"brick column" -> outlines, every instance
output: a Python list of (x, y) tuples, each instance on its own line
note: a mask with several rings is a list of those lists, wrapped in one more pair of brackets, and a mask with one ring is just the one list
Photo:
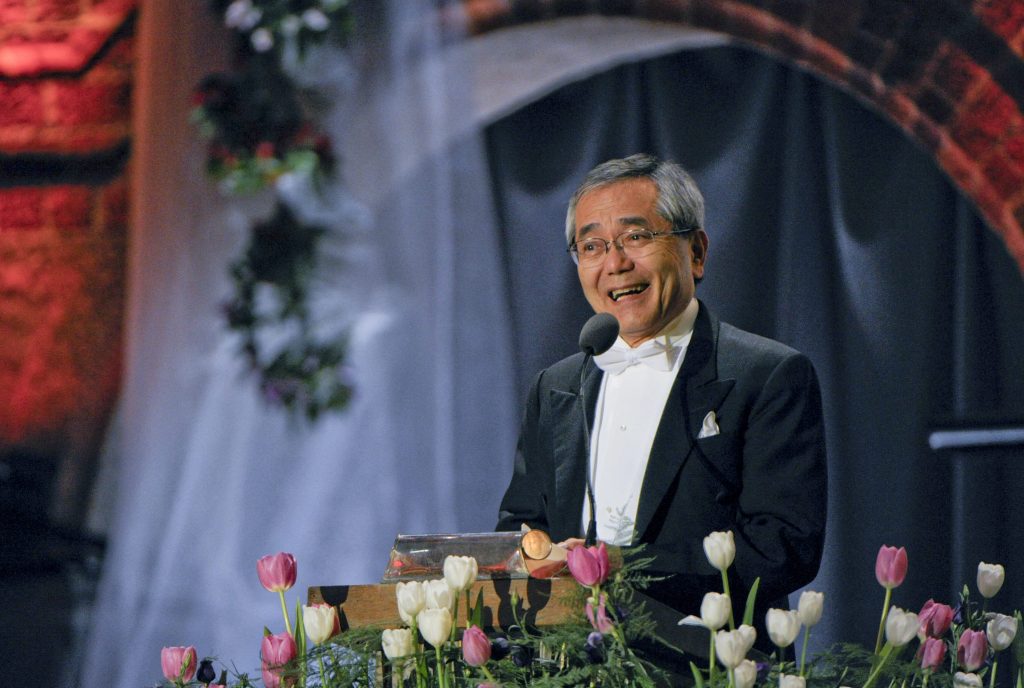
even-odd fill
[(0, 457), (17, 476), (26, 461), (38, 460), (57, 466), (52, 482), (47, 485), (51, 517), (74, 526), (83, 509), (98, 449), (119, 383), (128, 211), (127, 166), (131, 118), (132, 35), (134, 0), (1, 0), (0, 5), (0, 423)]

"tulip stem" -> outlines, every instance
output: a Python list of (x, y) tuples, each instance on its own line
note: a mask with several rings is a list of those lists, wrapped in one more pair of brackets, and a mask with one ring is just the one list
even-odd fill
[(436, 664), (437, 672), (437, 676), (440, 688), (447, 688), (446, 673), (442, 659), (441, 647), (435, 647)]
[(294, 638), (290, 622), (286, 604), (283, 590), (278, 590), (279, 595), (284, 619), (287, 632)]
[(723, 591), (725, 595), (729, 597), (730, 602), (729, 609), (729, 622), (730, 630), (734, 630), (736, 629), (731, 602), (732, 598), (730, 593), (730, 589), (728, 577), (726, 570), (721, 570), (721, 574), (723, 585)]
[(878, 655), (882, 647), (882, 639), (888, 614), (892, 592), (892, 588), (886, 587), (886, 591), (880, 623), (876, 639), (874, 654)]
[(328, 686), (325, 667), (324, 665), (323, 654), (321, 653), (318, 658), (321, 681), (322, 686)]
[(715, 631), (710, 629), (709, 669), (709, 685), (714, 685), (716, 675), (715, 652)]
[(991, 668), (989, 687), (991, 688), (995, 688), (996, 682), (996, 674), (998, 665), (998, 661), (997, 656), (993, 658), (992, 669)]
[(805, 678), (806, 678), (805, 674), (806, 658), (807, 648), (809, 641), (810, 627), (805, 625), (804, 632), (804, 636), (802, 646), (800, 663), (799, 668), (799, 676)]
[[(885, 646), (885, 652), (883, 652), (880, 659), (872, 670), (862, 688), (871, 688), (877, 679), (882, 669), (887, 663), (894, 653), (894, 648), (888, 641)], [(878, 654), (877, 649), (875, 654)]]

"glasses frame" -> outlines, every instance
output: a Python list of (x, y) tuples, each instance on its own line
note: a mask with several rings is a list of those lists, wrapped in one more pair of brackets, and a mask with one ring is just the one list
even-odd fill
[(643, 232), (650, 233), (653, 239), (663, 236), (678, 236), (688, 234), (699, 228), (696, 226), (684, 229), (676, 229), (665, 231), (656, 231), (645, 229), (633, 229), (624, 231), (617, 235), (611, 240), (604, 239), (600, 237), (592, 237), (571, 243), (566, 249), (575, 264), (580, 266), (579, 252), (577, 246), (581, 241), (595, 240), (604, 242), (605, 246), (605, 250), (601, 258), (601, 263), (610, 252), (613, 245), (618, 249), (625, 252), (625, 248), (621, 242), (622, 237), (632, 233)]

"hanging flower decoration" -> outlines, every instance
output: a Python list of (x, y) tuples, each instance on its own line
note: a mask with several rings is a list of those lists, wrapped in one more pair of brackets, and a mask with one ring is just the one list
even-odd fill
[(191, 120), (209, 143), (206, 170), (229, 193), (247, 194), (270, 188), (285, 173), (309, 174), (321, 179), (334, 173), (335, 161), (329, 137), (319, 130), (312, 115), (311, 95), (302, 91), (268, 58), (254, 58), (245, 71), (238, 73), (215, 73), (204, 78), (194, 92)]
[(237, 35), (235, 64), (231, 71), (207, 75), (194, 90), (190, 119), (208, 144), (206, 171), (225, 193), (239, 195), (270, 191), (279, 197), (272, 216), (253, 224), (245, 252), (229, 266), (234, 290), (223, 309), (228, 329), (240, 335), (240, 353), (247, 359), (266, 401), (315, 420), (325, 412), (343, 410), (353, 393), (345, 363), (346, 339), (343, 333), (327, 339), (317, 337), (308, 304), (323, 235), (337, 228), (313, 226), (304, 223), (278, 192), (277, 184), (286, 175), (311, 178), (315, 189), (335, 173), (336, 160), (331, 141), (317, 122), (325, 107), (324, 98), (313, 89), (299, 87), (283, 64), (300, 65), (309, 47), (330, 39), (342, 43), (352, 30), (348, 0), (212, 0), (212, 8)]
[(346, 406), (352, 394), (350, 375), (345, 364), (346, 342), (342, 340), (320, 341), (313, 335), (307, 303), (309, 283), (316, 266), (317, 246), (326, 229), (301, 223), (285, 203), (279, 203), (272, 217), (253, 226), (249, 244), (244, 253), (230, 268), (234, 283), (234, 298), (224, 306), (229, 328), (240, 335), (242, 352), (260, 381), (260, 388), (268, 401), (305, 414), (312, 421), (326, 411), (339, 410)]

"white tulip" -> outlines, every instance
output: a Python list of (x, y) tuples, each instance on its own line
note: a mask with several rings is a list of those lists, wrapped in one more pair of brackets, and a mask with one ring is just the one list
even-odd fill
[(748, 625), (742, 625), (733, 631), (717, 631), (715, 639), (715, 648), (718, 659), (724, 666), (731, 669), (737, 667), (745, 659), (747, 654), (753, 646), (756, 636), (756, 630)]
[(336, 607), (325, 604), (318, 604), (311, 606), (303, 605), (303, 624), (306, 636), (316, 645), (321, 644), (334, 635), (336, 623), (338, 619)]
[(781, 648), (787, 647), (793, 643), (799, 633), (801, 626), (797, 611), (777, 609), (769, 609), (766, 616), (766, 623), (769, 636), (774, 644)]
[(982, 596), (986, 598), (992, 598), (998, 593), (1002, 586), (1005, 578), (1005, 571), (1003, 566), (999, 564), (989, 564), (981, 561), (978, 566), (977, 575), (977, 587)]
[(735, 688), (752, 688), (756, 681), (758, 672), (756, 662), (745, 658), (734, 670), (734, 674)]
[(269, 29), (265, 28), (258, 28), (250, 34), (250, 42), (254, 50), (261, 53), (269, 51), (273, 47), (274, 43), (273, 35)]
[(988, 622), (986, 628), (986, 635), (990, 645), (994, 651), (998, 652), (1007, 649), (1013, 642), (1016, 636), (1018, 629), (1018, 623), (1016, 618), (1001, 614), (996, 614)]
[(453, 623), (451, 613), (446, 607), (436, 609), (425, 609), (420, 612), (417, 618), (419, 630), (425, 641), (435, 647), (441, 647), (449, 637)]
[(701, 623), (710, 630), (716, 631), (723, 627), (730, 617), (731, 607), (731, 601), (729, 596), (721, 593), (710, 592), (705, 594), (701, 606)]
[(954, 685), (958, 688), (982, 688), (983, 684), (982, 679), (978, 675), (974, 673), (956, 672), (953, 681)]
[(817, 624), (821, 619), (823, 608), (824, 594), (820, 592), (806, 591), (801, 593), (798, 604), (798, 616), (800, 623), (809, 628)]
[(454, 609), (455, 595), (445, 579), (437, 579), (424, 582), (423, 586), (425, 598), (425, 609), (446, 609), (450, 612)]
[(920, 625), (918, 614), (911, 612), (907, 612), (897, 607), (891, 607), (886, 619), (885, 633), (887, 641), (895, 647), (902, 647), (912, 640), (916, 635)]
[(330, 21), (326, 15), (321, 11), (312, 7), (302, 13), (302, 20), (304, 24), (314, 31), (325, 31), (330, 25)]
[(703, 539), (703, 547), (709, 563), (718, 570), (724, 573), (734, 561), (736, 552), (733, 531), (724, 532), (713, 532)]
[(382, 643), (384, 654), (388, 659), (393, 660), (414, 654), (415, 650), (413, 642), (413, 638), (411, 630), (407, 628), (393, 629), (384, 630), (382, 634)]
[(419, 581), (411, 581), (409, 582), (399, 582), (396, 586), (396, 593), (399, 612), (402, 619), (406, 624), (411, 625), (415, 622), (417, 616), (423, 609), (426, 603), (424, 585)]
[(478, 573), (478, 564), (475, 558), (466, 556), (458, 556), (450, 555), (445, 558), (443, 566), (444, 577), (450, 587), (457, 592), (467, 590), (476, 580)]
[(806, 681), (804, 677), (797, 675), (793, 675), (781, 674), (779, 678), (779, 688), (806, 688)]

